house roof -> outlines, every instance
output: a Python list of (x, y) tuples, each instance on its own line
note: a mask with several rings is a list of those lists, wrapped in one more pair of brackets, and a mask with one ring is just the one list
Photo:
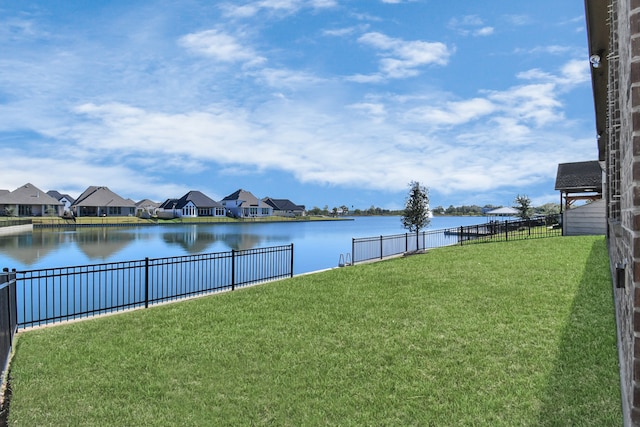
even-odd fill
[(57, 200), (33, 185), (33, 184), (28, 183), (7, 194), (6, 193), (2, 195), (2, 203), (8, 203), (20, 205), (62, 205), (62, 203)]
[(113, 192), (105, 186), (90, 186), (76, 199), (72, 206), (90, 206), (94, 207), (96, 206), (100, 207), (104, 206), (125, 207), (135, 207), (135, 203), (133, 201), (125, 199)]
[(297, 205), (288, 199), (275, 199), (268, 197), (262, 200), (276, 210), (287, 211), (297, 211), (301, 210), (301, 211), (305, 210), (305, 206), (301, 205)]
[(590, 68), (594, 101), (596, 130), (598, 141), (599, 160), (605, 160), (605, 143), (607, 140), (606, 130), (607, 126), (607, 90), (609, 61), (608, 57), (611, 52), (609, 51), (608, 6), (609, 2), (598, 0), (585, 0), (585, 13), (587, 28), (589, 58), (596, 54), (599, 58), (599, 62), (597, 67), (591, 66)]
[(191, 201), (197, 208), (223, 208), (223, 205), (215, 201), (199, 191), (190, 191), (179, 199), (168, 199), (163, 202), (159, 207), (163, 209), (181, 209)]
[(62, 194), (55, 190), (51, 190), (46, 192), (48, 193), (47, 194), (59, 201), (64, 198), (68, 200), (71, 204), (72, 203), (76, 200), (67, 194)]
[(570, 192), (602, 192), (602, 170), (598, 161), (590, 161), (559, 164), (556, 177), (555, 190)]
[(143, 199), (136, 203), (135, 203), (137, 207), (156, 207), (160, 206), (160, 203), (159, 202), (155, 202), (149, 199)]
[(190, 191), (179, 199), (177, 203), (177, 208), (181, 208), (187, 204), (190, 200), (197, 208), (203, 208), (224, 207), (220, 204), (199, 191)]
[(177, 205), (178, 199), (167, 199), (159, 205), (159, 208), (162, 209), (173, 209)]
[(245, 207), (253, 206), (256, 207), (262, 207), (266, 205), (251, 193), (242, 189), (240, 189), (235, 192), (225, 197), (222, 201), (226, 201), (237, 200), (243, 202), (238, 206)]

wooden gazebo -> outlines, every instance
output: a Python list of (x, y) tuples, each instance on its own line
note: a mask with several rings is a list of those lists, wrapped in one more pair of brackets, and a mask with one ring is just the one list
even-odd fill
[(594, 201), (602, 199), (602, 182), (603, 178), (602, 169), (598, 161), (590, 161), (559, 164), (556, 177), (555, 190), (560, 191), (560, 200), (561, 210), (569, 210), (576, 201)]

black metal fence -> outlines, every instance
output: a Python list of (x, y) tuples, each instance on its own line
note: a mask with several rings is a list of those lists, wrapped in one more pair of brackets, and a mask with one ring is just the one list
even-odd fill
[(13, 343), (13, 338), (17, 328), (16, 286), (16, 274), (5, 269), (0, 275), (0, 369), (1, 373), (0, 380), (0, 386), (4, 379)]
[(226, 290), (233, 290), (237, 287), (293, 276), (293, 244), (287, 245), (227, 252), (131, 261), (23, 271), (16, 272), (17, 327), (22, 328), (93, 316), (106, 313), (148, 306), (154, 304)]
[(444, 229), (432, 230), (415, 233), (359, 238), (352, 239), (352, 256), (353, 264), (357, 263), (415, 251), (447, 246), (487, 242), (491, 242), (562, 236), (561, 215), (552, 215), (522, 220), (500, 221), (492, 221), (482, 224)]

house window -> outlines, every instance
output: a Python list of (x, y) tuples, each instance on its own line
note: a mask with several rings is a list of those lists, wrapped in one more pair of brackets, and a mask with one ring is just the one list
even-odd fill
[(251, 209), (250, 207), (250, 215), (253, 216), (257, 216), (258, 212), (258, 208), (256, 208), (252, 207)]
[(120, 215), (121, 213), (121, 207), (114, 206), (110, 206), (109, 208), (108, 206), (108, 215)]
[(262, 215), (264, 216), (268, 216), (269, 214), (269, 208), (262, 208)]
[(19, 216), (32, 216), (32, 206), (28, 205), (19, 205), (18, 212)]
[(215, 208), (215, 215), (218, 216), (224, 216), (225, 214), (225, 209), (223, 208)]
[(211, 216), (211, 209), (198, 209), (198, 216)]

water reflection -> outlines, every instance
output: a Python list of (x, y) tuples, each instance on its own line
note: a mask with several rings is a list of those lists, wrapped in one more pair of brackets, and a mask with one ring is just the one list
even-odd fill
[(288, 234), (262, 234), (246, 232), (241, 232), (237, 229), (226, 232), (215, 232), (211, 231), (205, 227), (195, 225), (186, 227), (182, 230), (167, 232), (163, 232), (161, 237), (164, 242), (169, 245), (177, 245), (190, 254), (208, 252), (217, 244), (224, 246), (224, 250), (232, 249), (237, 250), (244, 250), (269, 245), (273, 242), (278, 243), (291, 240), (292, 236)]
[[(66, 264), (77, 264), (79, 260), (76, 255), (79, 251), (88, 262), (103, 262), (113, 260), (117, 254), (125, 252), (128, 247), (139, 244), (142, 248), (161, 245), (168, 248), (178, 246), (183, 254), (191, 254), (231, 250), (245, 250), (272, 244), (289, 243), (293, 237), (287, 233), (271, 233), (261, 234), (249, 231), (243, 227), (234, 227), (198, 225), (185, 225), (168, 229), (163, 227), (141, 228), (100, 227), (69, 229), (36, 229), (31, 232), (5, 236), (0, 236), (0, 254), (25, 266), (34, 266), (50, 254), (57, 253), (59, 259), (69, 260)], [(176, 255), (174, 250), (170, 254), (161, 256)], [(132, 258), (140, 258), (139, 254)], [(145, 252), (141, 256), (148, 256)]]
[(29, 232), (3, 236), (0, 239), (0, 251), (12, 259), (22, 264), (29, 265), (34, 264), (61, 245), (68, 241), (68, 235), (57, 233), (48, 232), (44, 233), (34, 231), (33, 233)]
[(214, 245), (220, 238), (214, 233), (199, 230), (197, 225), (191, 225), (189, 226), (183, 226), (182, 230), (167, 232), (162, 232), (161, 239), (168, 245), (177, 245), (182, 248), (185, 252), (192, 254), (206, 252), (208, 248)]
[(138, 238), (137, 234), (133, 232), (135, 229), (118, 229), (107, 227), (102, 227), (98, 228), (78, 228), (75, 232), (67, 234), (71, 237), (71, 241), (76, 244), (80, 251), (86, 255), (88, 259), (105, 261), (120, 252)]

